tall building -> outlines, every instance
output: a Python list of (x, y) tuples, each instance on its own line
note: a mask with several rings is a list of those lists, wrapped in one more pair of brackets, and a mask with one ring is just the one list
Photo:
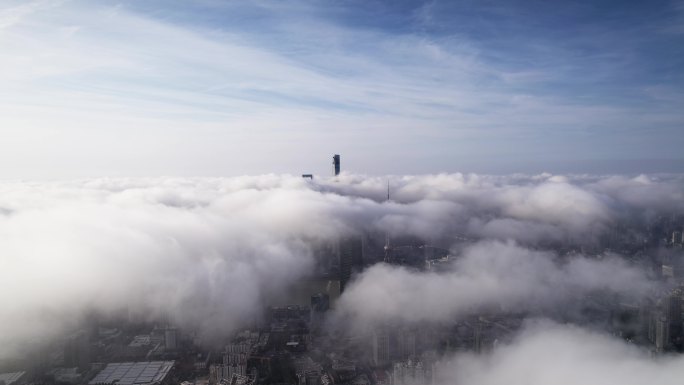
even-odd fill
[(338, 251), (339, 255), (340, 279), (341, 293), (345, 290), (353, 274), (361, 270), (363, 263), (363, 239), (359, 236), (345, 238), (340, 240)]
[(333, 157), (333, 172), (334, 176), (335, 176), (339, 175), (340, 171), (340, 156), (339, 154), (335, 154)]
[(223, 357), (223, 364), (220, 375), (224, 378), (229, 379), (236, 375), (247, 376), (247, 362), (252, 350), (252, 343), (248, 340), (241, 339), (230, 343), (226, 348), (226, 351)]
[(65, 342), (64, 351), (64, 365), (67, 367), (77, 367), (81, 370), (87, 370), (90, 363), (90, 343), (88, 333), (82, 330), (69, 336)]
[(681, 291), (678, 289), (670, 293), (670, 295), (667, 299), (665, 311), (668, 322), (668, 334), (671, 347), (679, 350), (683, 344), (682, 311), (682, 306)]
[(417, 338), (418, 334), (416, 330), (407, 329), (403, 329), (397, 335), (397, 339), (398, 349), (397, 356), (399, 359), (406, 360), (413, 357), (416, 357), (418, 352), (418, 344)]
[(374, 365), (379, 366), (386, 365), (390, 363), (390, 353), (391, 337), (389, 332), (385, 328), (381, 328), (374, 331), (373, 336), (372, 344), (373, 361)]
[(167, 328), (165, 329), (164, 338), (165, 346), (166, 350), (174, 350), (178, 348), (177, 339), (177, 329), (173, 328)]
[(650, 309), (650, 314), (648, 322), (648, 337), (654, 347), (655, 352), (660, 353), (675, 350), (681, 350), (684, 346), (684, 336), (682, 310), (682, 288), (677, 288), (668, 293), (658, 301), (655, 307)]
[(667, 317), (660, 315), (655, 318), (655, 346), (656, 352), (661, 353), (665, 351), (669, 348), (669, 341), (670, 337)]
[(325, 314), (329, 309), (330, 305), (330, 299), (328, 295), (324, 293), (319, 293), (311, 297), (310, 312), (310, 327), (312, 332), (316, 332), (320, 330), (324, 320)]

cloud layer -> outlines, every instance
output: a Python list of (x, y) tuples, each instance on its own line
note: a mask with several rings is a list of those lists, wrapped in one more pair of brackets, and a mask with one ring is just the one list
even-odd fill
[(638, 385), (648, 383), (668, 385), (679, 383), (684, 373), (684, 357), (664, 357), (652, 358), (645, 351), (608, 336), (575, 327), (544, 322), (531, 323), (511, 344), (498, 346), (491, 354), (479, 355), (463, 354), (441, 363), (436, 372), (435, 384), (446, 385), (479, 384), (484, 385), (495, 385), (504, 383), (514, 385), (540, 385), (549, 384), (568, 385), (585, 384), (589, 385), (610, 384)]
[[(345, 309), (365, 309), (388, 294), (387, 287), (400, 294), (363, 314), (374, 319), (401, 311), (402, 306), (410, 306), (405, 317), (419, 319), (429, 313), (440, 319), (474, 306), (509, 303), (545, 303), (555, 298), (544, 292), (556, 285), (576, 293), (604, 288), (637, 296), (647, 288), (642, 275), (616, 258), (556, 260), (553, 254), (525, 249), (547, 240), (581, 243), (625, 218), (641, 223), (656, 215), (682, 211), (682, 184), (680, 176), (598, 177), (441, 175), (370, 177), (345, 174), (335, 179), (315, 178), (312, 182), (298, 177), (271, 175), (230, 178), (95, 179), (66, 182), (4, 182), (0, 184), (0, 281), (4, 282), (0, 298), (0, 338), (5, 354), (29, 340), (53, 336), (69, 328), (90, 311), (119, 314), (124, 311), (155, 317), (167, 315), (180, 326), (202, 330), (207, 336), (222, 335), (258, 315), (263, 301), (313, 270), (312, 245), (355, 233), (409, 235), (451, 246), (464, 236), (484, 242), (468, 248), (452, 272), (443, 275), (417, 274), (401, 269), (375, 265), (363, 274), (342, 300)], [(388, 179), (392, 192), (392, 202), (384, 202)]]
[(458, 256), (448, 272), (436, 273), (420, 273), (403, 268), (381, 264), (367, 269), (345, 293), (339, 304), (339, 313), (361, 327), (391, 322), (451, 322), (464, 316), (492, 310), (508, 312), (535, 311), (564, 308), (594, 292), (607, 292), (638, 300), (643, 298), (657, 287), (641, 270), (629, 266), (619, 258), (590, 259), (582, 256), (574, 256), (562, 261), (551, 252), (532, 251), (510, 243), (482, 242), (467, 248)]

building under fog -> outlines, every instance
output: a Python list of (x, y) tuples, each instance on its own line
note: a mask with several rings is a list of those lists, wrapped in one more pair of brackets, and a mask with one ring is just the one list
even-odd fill
[(77, 367), (81, 370), (87, 370), (90, 363), (90, 342), (88, 334), (82, 330), (73, 334), (66, 339), (64, 346), (64, 366), (69, 367)]
[(390, 354), (392, 347), (392, 336), (390, 332), (385, 328), (379, 328), (374, 331), (372, 338), (372, 358), (374, 366), (383, 366), (389, 364), (391, 359)]
[(179, 347), (177, 342), (178, 336), (177, 329), (168, 327), (164, 330), (164, 339), (165, 349), (168, 350), (175, 350)]
[(390, 385), (407, 385), (426, 384), (428, 377), (424, 364), (420, 361), (409, 359), (407, 360), (393, 363), (390, 381)]
[(359, 236), (353, 236), (339, 240), (339, 249), (338, 249), (340, 272), (340, 287), (342, 293), (346, 288), (353, 275), (361, 270), (363, 266), (363, 239)]
[(26, 371), (19, 371), (21, 372), (0, 373), (0, 384), (9, 385), (20, 385), (25, 383), (26, 375)]
[(310, 331), (314, 332), (318, 332), (322, 327), (325, 317), (326, 312), (330, 309), (330, 299), (328, 295), (324, 293), (317, 293), (311, 297), (310, 312)]
[(136, 362), (110, 363), (93, 378), (88, 384), (91, 385), (140, 385), (163, 384), (168, 383), (168, 377), (174, 365), (174, 361), (151, 361), (147, 362)]

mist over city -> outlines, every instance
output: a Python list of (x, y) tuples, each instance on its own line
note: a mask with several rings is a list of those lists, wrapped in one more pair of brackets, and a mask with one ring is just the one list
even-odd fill
[[(98, 361), (195, 359), (195, 351), (220, 358), (206, 357), (209, 370), (236, 370), (239, 366), (265, 369), (248, 358), (258, 350), (280, 365), (306, 357), (317, 357), (307, 367), (319, 367), (319, 374), (333, 382), (336, 362), (355, 366), (353, 372), (369, 380), (388, 364), (412, 373), (409, 382), (459, 383), (473, 377), (485, 383), (512, 377), (509, 366), (526, 354), (547, 356), (546, 349), (567, 351), (561, 367), (539, 365), (539, 383), (546, 383), (555, 370), (575, 371), (587, 364), (596, 370), (595, 377), (569, 378), (567, 383), (604, 381), (608, 372), (638, 384), (642, 380), (610, 368), (612, 360), (632, 361), (674, 381), (682, 369), (669, 354), (682, 348), (681, 331), (672, 307), (682, 305), (677, 281), (681, 272), (684, 189), (680, 175), (596, 176), (446, 174), (374, 177), (342, 172), (336, 176), (306, 177), (287, 175), (269, 175), (226, 178), (108, 178), (58, 182), (4, 182), (0, 191), (2, 249), (2, 357), (8, 365), (49, 366), (60, 360), (80, 365), (79, 360)], [(238, 365), (222, 364), (225, 346), (247, 343), (259, 335)], [(590, 357), (594, 349), (606, 349), (598, 361)], [(172, 333), (176, 345), (168, 348), (168, 337)], [(142, 348), (133, 342), (146, 335)]]
[(0, 385), (417, 385), (680, 384), (684, 375), (684, 3), (680, 1), (443, 1), (166, 1), (0, 0)]

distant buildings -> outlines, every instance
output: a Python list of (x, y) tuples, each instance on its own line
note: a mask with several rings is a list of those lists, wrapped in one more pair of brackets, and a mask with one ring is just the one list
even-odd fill
[(125, 351), (125, 356), (129, 359), (135, 360), (144, 358), (154, 345), (153, 346), (151, 335), (147, 334), (142, 335), (138, 335), (134, 336), (132, 341), (128, 345)]
[(684, 336), (682, 310), (682, 291), (680, 287), (671, 291), (657, 301), (655, 305), (650, 310), (650, 314), (648, 320), (648, 338), (652, 344), (654, 352), (659, 353), (670, 351), (681, 351), (684, 346)]
[[(332, 166), (332, 172), (333, 176), (338, 176), (340, 172), (341, 168), (341, 158), (339, 154), (335, 154), (333, 155)], [(307, 179), (313, 180), (314, 179), (314, 175), (309, 173), (304, 173), (303, 175), (302, 173), (302, 178)]]
[(324, 373), (323, 367), (319, 364), (315, 362), (308, 356), (302, 356), (294, 359), (294, 365), (298, 382), (298, 385), (321, 385), (321, 378)]
[(428, 383), (428, 375), (423, 363), (420, 361), (409, 359), (408, 360), (394, 363), (392, 368), (392, 372), (390, 384), (393, 385), (424, 385)]
[(673, 231), (672, 234), (671, 240), (671, 244), (674, 246), (679, 246), (681, 247), (684, 242), (684, 236), (683, 238), (684, 233), (680, 231)]
[(258, 334), (255, 335), (247, 331), (227, 345), (223, 360), (223, 366), (221, 369), (221, 374), (222, 378), (229, 379), (233, 377), (234, 375), (247, 376), (247, 367), (248, 359), (252, 352), (254, 346), (258, 340)]
[[(95, 322), (94, 333), (77, 332), (64, 339), (64, 345), (55, 344), (42, 378), (47, 383), (105, 385), (161, 385), (171, 382), (172, 375), (183, 379), (195, 377), (215, 385), (295, 384), (300, 385), (430, 385), (439, 358), (460, 352), (487, 353), (506, 343), (518, 332), (529, 313), (518, 313), (514, 303), (485, 309), (472, 308), (472, 314), (462, 316), (450, 323), (408, 325), (392, 319), (369, 334), (340, 333), (334, 326), (344, 325), (344, 317), (329, 330), (324, 329), (325, 318), (343, 290), (347, 290), (355, 275), (366, 265), (383, 261), (413, 271), (428, 271), (438, 274), (452, 270), (458, 255), (450, 255), (450, 249), (425, 244), (424, 240), (405, 234), (384, 235), (378, 232), (339, 235), (339, 239), (306, 239), (315, 263), (309, 273), (268, 300), (264, 317), (254, 319), (253, 328), (240, 333), (230, 340), (219, 340), (220, 348), (213, 350), (203, 345), (198, 331), (171, 328), (165, 319), (147, 323), (140, 317), (120, 321), (110, 320), (101, 327)], [(684, 351), (683, 286), (676, 288), (684, 279), (684, 255), (680, 222), (661, 220), (658, 229), (644, 234), (628, 227), (617, 228), (605, 244), (622, 251), (636, 263), (659, 275), (670, 290), (664, 291), (655, 298), (627, 303), (613, 294), (576, 297), (581, 304), (581, 312), (570, 306), (571, 311), (539, 309), (552, 318), (564, 322), (601, 327), (632, 343), (651, 348), (653, 353)], [(0, 385), (24, 385), (26, 372), (0, 374)], [(333, 174), (339, 175), (339, 154), (333, 157)], [(649, 258), (650, 247), (657, 247), (663, 256)], [(565, 256), (559, 246), (541, 245)], [(457, 242), (472, 242), (467, 237), (455, 236)], [(37, 378), (32, 369), (26, 368), (32, 379)], [(183, 385), (205, 385), (197, 380)], [(90, 363), (127, 361), (106, 365)], [(443, 240), (433, 240), (434, 244), (444, 246)], [(596, 247), (597, 256), (606, 250)], [(304, 174), (303, 178), (313, 178), (312, 174)]]

